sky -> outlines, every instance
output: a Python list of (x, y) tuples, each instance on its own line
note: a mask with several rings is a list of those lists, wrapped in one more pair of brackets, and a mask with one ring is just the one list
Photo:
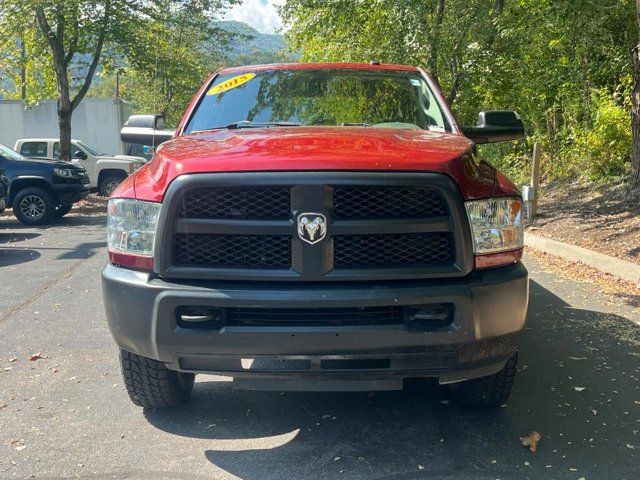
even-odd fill
[(225, 20), (233, 20), (246, 23), (262, 33), (273, 33), (281, 27), (281, 20), (276, 10), (276, 8), (284, 3), (284, 0), (243, 0), (241, 4), (233, 7), (224, 17)]

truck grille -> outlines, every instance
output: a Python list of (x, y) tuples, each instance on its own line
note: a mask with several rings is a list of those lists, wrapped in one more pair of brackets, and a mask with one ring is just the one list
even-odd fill
[[(472, 256), (464, 209), (455, 184), (447, 176), (434, 174), (310, 173), (261, 173), (198, 175), (179, 177), (170, 188), (159, 229), (163, 234), (160, 258), (155, 259), (157, 273), (169, 277), (252, 280), (295, 280), (310, 281), (420, 278), (461, 276), (471, 270)], [(304, 243), (299, 237), (296, 224), (298, 214), (311, 212), (322, 214), (327, 218), (327, 237), (315, 244)]]
[(389, 305), (358, 307), (307, 307), (271, 308), (235, 307), (180, 306), (176, 310), (176, 322), (181, 328), (219, 330), (225, 327), (293, 327), (378, 326), (405, 325), (410, 331), (425, 331), (448, 327), (453, 322), (454, 310), (453, 304), (398, 305)]
[(451, 263), (453, 259), (453, 246), (450, 235), (446, 233), (427, 233), (425, 234), (366, 235), (338, 236), (334, 237), (334, 259), (336, 267), (389, 266), (425, 266)]
[(288, 269), (291, 265), (291, 240), (289, 236), (267, 236), (184, 234), (177, 234), (174, 243), (176, 264), (183, 266), (220, 267), (229, 268), (262, 267), (272, 268), (276, 267)]
[(397, 187), (377, 188), (348, 186), (334, 189), (334, 218), (339, 219), (395, 218), (421, 218), (446, 215), (446, 208), (442, 198), (433, 190), (426, 188), (407, 188)]
[(184, 200), (181, 213), (184, 218), (237, 219), (287, 219), (290, 215), (290, 188), (223, 188), (219, 189), (199, 188), (188, 193)]
[(285, 308), (269, 308), (265, 309), (245, 308), (231, 308), (226, 311), (228, 325), (244, 326), (361, 326), (402, 324), (404, 320), (402, 307), (385, 306), (377, 307), (325, 308), (309, 308), (305, 309)]

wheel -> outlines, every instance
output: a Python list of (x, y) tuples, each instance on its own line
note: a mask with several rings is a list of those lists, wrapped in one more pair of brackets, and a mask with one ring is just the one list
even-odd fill
[(99, 187), (99, 191), (102, 196), (109, 197), (111, 194), (124, 179), (122, 176), (110, 175), (104, 177), (101, 181)]
[(169, 369), (161, 362), (134, 354), (120, 349), (120, 357), (122, 373), (127, 391), (133, 403), (138, 406), (145, 408), (164, 408), (181, 406), (189, 400), (195, 379), (195, 374), (191, 374), (176, 372)]
[(72, 209), (73, 205), (61, 205), (55, 210), (53, 215), (57, 218), (61, 218), (70, 212), (71, 208)]
[(21, 223), (29, 226), (42, 224), (48, 221), (54, 213), (56, 204), (57, 203), (48, 191), (37, 187), (27, 187), (17, 193), (13, 200), (12, 206), (14, 214)]
[(500, 371), (493, 375), (470, 380), (454, 384), (449, 387), (453, 399), (457, 404), (468, 407), (485, 408), (495, 408), (504, 404), (509, 397), (516, 375), (517, 353), (511, 357)]

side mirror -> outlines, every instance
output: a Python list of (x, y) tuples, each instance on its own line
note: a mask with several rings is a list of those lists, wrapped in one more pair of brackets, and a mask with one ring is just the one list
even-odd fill
[(175, 132), (172, 130), (164, 129), (164, 117), (161, 115), (132, 115), (125, 123), (120, 133), (121, 139), (124, 143), (151, 146), (155, 147), (172, 138)]
[(517, 140), (523, 138), (525, 135), (523, 122), (516, 112), (507, 110), (495, 110), (491, 111), (483, 111), (479, 113), (476, 126), (466, 127), (462, 128), (463, 133), (477, 144), (482, 144), (499, 142)]
[(76, 159), (85, 160), (88, 158), (88, 155), (84, 152), (80, 150), (77, 150), (74, 156)]

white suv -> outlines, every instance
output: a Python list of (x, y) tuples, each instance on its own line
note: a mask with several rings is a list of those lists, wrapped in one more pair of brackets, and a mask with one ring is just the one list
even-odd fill
[[(102, 195), (109, 196), (119, 183), (145, 163), (145, 158), (121, 155), (109, 155), (101, 153), (95, 148), (79, 140), (72, 140), (71, 150), (72, 162), (81, 165), (85, 168), (90, 179), (90, 188), (97, 188)], [(27, 157), (34, 157), (59, 158), (60, 145), (58, 139), (48, 138), (31, 138), (17, 140), (14, 150)]]

